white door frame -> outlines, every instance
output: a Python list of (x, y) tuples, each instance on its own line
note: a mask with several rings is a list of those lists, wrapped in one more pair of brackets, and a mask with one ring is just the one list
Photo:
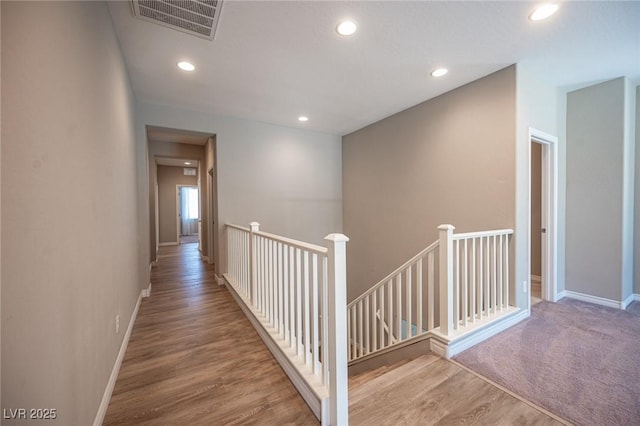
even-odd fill
[(176, 237), (177, 245), (180, 245), (181, 215), (181, 200), (180, 195), (182, 187), (197, 188), (198, 190), (198, 194), (199, 200), (198, 198), (199, 208), (200, 208), (201, 199), (200, 196), (199, 186), (195, 185), (177, 184), (176, 187)]
[[(529, 243), (531, 239), (531, 143), (539, 143), (542, 147), (542, 183), (541, 187), (542, 205), (541, 223), (546, 232), (541, 245), (542, 253), (541, 257), (542, 299), (552, 301), (557, 301), (557, 245), (558, 197), (558, 138), (554, 136), (530, 127), (529, 132), (529, 173), (528, 177), (529, 199), (528, 207), (529, 216), (528, 225)], [(531, 279), (531, 255), (528, 260), (529, 280), (529, 308), (530, 310)]]

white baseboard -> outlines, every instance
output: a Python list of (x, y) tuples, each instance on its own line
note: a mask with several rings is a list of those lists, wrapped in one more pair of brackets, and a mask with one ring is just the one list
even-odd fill
[(573, 291), (565, 290), (559, 294), (559, 298), (565, 297), (582, 301), (609, 307), (620, 309), (625, 309), (628, 304), (630, 304), (633, 299), (634, 295), (630, 295), (625, 301), (618, 301), (597, 296), (590, 295)]
[(159, 246), (176, 246), (180, 244), (177, 242), (165, 242), (163, 243), (159, 243)]
[(201, 260), (207, 262), (205, 263), (210, 263), (209, 261), (209, 257), (204, 255), (200, 254)]
[(218, 285), (222, 286), (225, 285), (225, 281), (224, 278), (217, 276), (219, 275), (214, 274), (214, 277)]
[(620, 308), (624, 310), (635, 300), (635, 296), (632, 292), (623, 302), (622, 300)]
[(142, 290), (141, 292), (141, 296), (142, 298), (146, 298), (150, 296), (151, 293), (152, 283), (150, 282), (147, 288)]
[(634, 297), (634, 301), (640, 301), (640, 294), (635, 294), (633, 295)]
[(126, 331), (123, 337), (120, 349), (117, 356), (108, 382), (105, 390), (93, 424), (95, 426), (101, 426), (105, 417), (111, 397), (119, 372), (128, 344), (135, 321), (141, 302), (143, 296), (141, 292), (138, 298)]

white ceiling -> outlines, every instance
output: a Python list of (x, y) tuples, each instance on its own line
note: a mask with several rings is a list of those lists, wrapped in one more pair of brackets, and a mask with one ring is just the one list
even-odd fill
[[(208, 41), (132, 17), (129, 2), (111, 2), (109, 6), (137, 98), (143, 101), (172, 105), (222, 115), (309, 129), (342, 135), (515, 63), (524, 63), (552, 85), (566, 87), (625, 75), (640, 82), (640, 1), (563, 1), (559, 11), (547, 21), (533, 22), (526, 19), (538, 1), (468, 1), (369, 1), (347, 2), (321, 1), (225, 1), (215, 39)], [(345, 17), (358, 22), (358, 32), (350, 37), (337, 36), (335, 25)], [(179, 60), (191, 60), (198, 68), (188, 75), (175, 67)], [(446, 66), (451, 71), (444, 77), (435, 80), (428, 73), (438, 66)], [(298, 115), (309, 115), (308, 123), (297, 122)]]

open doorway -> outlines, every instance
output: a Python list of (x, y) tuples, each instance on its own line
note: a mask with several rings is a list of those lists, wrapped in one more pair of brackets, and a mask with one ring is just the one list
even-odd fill
[(198, 186), (193, 186), (177, 185), (177, 199), (176, 203), (177, 209), (177, 222), (176, 226), (177, 232), (177, 240), (180, 244), (199, 243), (200, 229), (200, 198)]
[(531, 172), (530, 187), (531, 205), (530, 215), (531, 219), (530, 236), (530, 268), (531, 272), (530, 276), (531, 288), (530, 296), (532, 306), (542, 300), (542, 236), (545, 231), (542, 225), (542, 144), (531, 140), (531, 149), (530, 166)]
[(530, 129), (530, 171), (529, 175), (530, 195), (529, 201), (530, 215), (530, 231), (529, 240), (531, 244), (530, 251), (530, 305), (542, 300), (557, 301), (557, 289), (556, 285), (557, 277), (557, 195), (558, 189), (557, 178), (558, 174), (557, 151), (557, 137), (545, 133), (534, 129)]

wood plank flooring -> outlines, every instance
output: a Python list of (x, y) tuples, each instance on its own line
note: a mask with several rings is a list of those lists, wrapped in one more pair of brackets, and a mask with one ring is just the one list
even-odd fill
[(451, 362), (431, 354), (427, 354), (409, 362), (401, 362), (391, 368), (385, 366), (385, 371), (379, 375), (377, 371), (366, 373), (368, 381), (358, 376), (350, 378), (349, 401), (349, 417), (351, 425), (531, 425), (560, 425), (561, 423)]
[(218, 286), (214, 281), (212, 268), (200, 260), (196, 243), (161, 248), (158, 265), (152, 271), (152, 296), (143, 300), (103, 425), (175, 425), (294, 424), (314, 425), (319, 423), (264, 345), (225, 287)]

